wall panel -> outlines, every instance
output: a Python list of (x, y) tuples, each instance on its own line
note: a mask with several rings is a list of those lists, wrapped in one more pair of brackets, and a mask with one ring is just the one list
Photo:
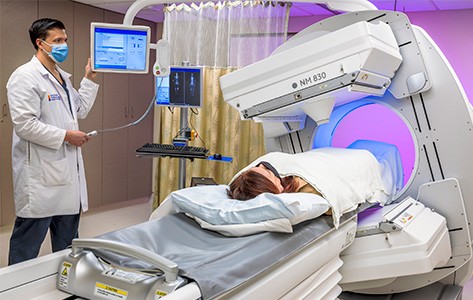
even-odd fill
[[(153, 108), (143, 121), (129, 129), (128, 136), (128, 198), (131, 199), (143, 197), (151, 195), (152, 191), (152, 171), (153, 159), (144, 157), (140, 158), (136, 156), (136, 149), (140, 147), (145, 143), (153, 141), (153, 130), (154, 117)], [(129, 101), (129, 105), (132, 111), (132, 115), (129, 121), (135, 121), (143, 115), (154, 96), (155, 89), (154, 88), (155, 77), (151, 74), (139, 75), (130, 75)], [(152, 33), (151, 42), (156, 43), (156, 27), (152, 22), (136, 19), (134, 25), (144, 25), (150, 27)], [(155, 51), (150, 51), (150, 70), (155, 62)]]
[(35, 52), (34, 48), (29, 38), (28, 30), (33, 21), (37, 19), (38, 13), (36, 1), (9, 0), (1, 0), (0, 13), (0, 59), (0, 101), (2, 109), (2, 119), (0, 124), (1, 136), (0, 148), (1, 154), (1, 196), (0, 205), (1, 225), (12, 223), (15, 217), (14, 209), (11, 155), (12, 124), (7, 104), (6, 84), (12, 72), (21, 65), (31, 60)]
[[(74, 63), (73, 82), (75, 87), (79, 89), (80, 83), (83, 78), (87, 61), (90, 56), (90, 22), (103, 22), (104, 14), (104, 10), (85, 5), (74, 2), (74, 10), (73, 35), (76, 47), (74, 51), (73, 62)], [(99, 134), (86, 144), (82, 149), (84, 160), (89, 200), (89, 207), (93, 208), (101, 205), (102, 199), (102, 159), (103, 135)], [(88, 114), (87, 118), (79, 121), (81, 131), (88, 132), (103, 128), (103, 74), (98, 74), (94, 81), (100, 85), (99, 92), (92, 109)]]
[[(102, 204), (109, 204), (115, 202), (124, 201), (128, 199), (127, 194), (127, 169), (128, 165), (127, 160), (127, 150), (128, 130), (124, 129), (103, 133), (103, 181)], [(129, 75), (125, 74), (106, 73), (103, 75), (104, 87), (103, 124), (106, 129), (118, 127), (127, 124), (129, 120), (130, 110), (128, 105)], [(104, 17), (104, 21), (108, 23), (117, 23), (121, 24), (123, 21), (123, 15), (106, 11)]]

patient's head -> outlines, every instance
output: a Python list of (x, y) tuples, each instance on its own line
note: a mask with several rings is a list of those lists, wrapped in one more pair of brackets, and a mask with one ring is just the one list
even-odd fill
[(228, 196), (233, 199), (242, 200), (248, 200), (254, 198), (260, 194), (265, 193), (270, 193), (277, 194), (285, 192), (295, 192), (297, 189), (297, 184), (292, 176), (281, 179), (275, 168), (267, 162), (262, 162), (256, 166), (253, 167), (239, 175), (230, 185), (227, 191)]

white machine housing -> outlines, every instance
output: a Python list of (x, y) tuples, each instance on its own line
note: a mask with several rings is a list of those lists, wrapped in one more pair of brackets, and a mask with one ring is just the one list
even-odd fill
[[(382, 22), (372, 23), (361, 21), (286, 49), (278, 50), (269, 57), (235, 72), (220, 77), (221, 88), (227, 102), (239, 111), (242, 119), (255, 118), (260, 121), (281, 120), (292, 121), (307, 115), (320, 124), (327, 123), (334, 106), (372, 95), (382, 96), (391, 83), (391, 79), (403, 60), (395, 38), (390, 26)], [(287, 134), (284, 128), (278, 135)], [(276, 132), (270, 134), (276, 136)]]
[[(237, 109), (243, 118), (263, 122), (266, 148), (268, 152), (279, 151), (290, 153), (302, 152), (314, 148), (331, 146), (331, 139), (341, 119), (363, 105), (380, 104), (394, 111), (405, 123), (411, 133), (415, 148), (415, 163), (412, 175), (398, 195), (397, 199), (414, 199), (426, 206), (413, 220), (411, 224), (393, 232), (381, 230), (383, 223), (383, 214), (378, 215), (378, 233), (370, 236), (357, 236), (353, 244), (340, 254), (344, 264), (340, 270), (342, 277), (340, 284), (343, 290), (366, 294), (414, 293), (435, 283), (461, 288), (472, 277), (471, 250), (471, 236), (473, 212), (473, 162), (470, 157), (473, 152), (473, 110), (454, 72), (441, 52), (425, 31), (411, 24), (405, 14), (389, 11), (364, 11), (335, 16), (314, 24), (293, 37), (267, 59), (221, 77), (224, 100)], [(300, 47), (310, 44), (316, 52), (330, 42), (336, 44), (341, 42), (336, 40), (342, 30), (358, 24), (371, 24), (386, 31), (378, 38), (383, 42), (369, 45), (366, 53), (377, 53), (375, 67), (370, 63), (358, 65), (358, 75), (366, 71), (391, 80), (384, 83), (375, 81), (365, 88), (359, 77), (345, 86), (319, 92), (315, 88), (297, 102), (301, 90), (292, 91), (291, 83), (299, 83), (306, 75), (327, 65), (322, 58), (315, 56), (302, 64), (297, 64)], [(348, 50), (355, 51), (352, 55), (343, 55), (345, 49), (331, 52), (341, 61), (357, 55), (357, 42), (352, 40)], [(362, 40), (375, 38), (361, 29), (352, 33)], [(410, 265), (412, 270), (407, 271), (397, 268), (385, 268), (395, 265), (400, 267)], [(378, 48), (380, 44), (391, 45), (382, 51)], [(386, 49), (396, 49), (403, 59), (398, 59), (395, 52)], [(383, 68), (385, 59), (393, 69)], [(339, 75), (343, 75), (344, 65), (340, 64)], [(363, 232), (365, 224), (362, 220), (359, 230)], [(395, 46), (392, 46), (392, 34), (395, 38)], [(403, 61), (399, 68), (394, 63)], [(358, 87), (365, 89), (361, 93), (357, 91)], [(366, 55), (367, 63), (371, 55)], [(325, 81), (320, 84), (323, 90)], [(284, 102), (279, 99), (292, 99)], [(284, 103), (279, 106), (272, 103)], [(330, 117), (330, 122), (323, 124)]]
[[(340, 270), (343, 275), (340, 284), (349, 283), (355, 289), (359, 289), (356, 283), (371, 280), (383, 280), (397, 277), (429, 272), (438, 267), (443, 267), (451, 257), (450, 240), (445, 218), (426, 207), (420, 202), (408, 197), (398, 205), (390, 205), (377, 210), (373, 213), (369, 210), (364, 212), (367, 216), (359, 219), (357, 227), (357, 237), (352, 245), (342, 253), (343, 265)], [(379, 228), (379, 224), (389, 226), (386, 228)]]

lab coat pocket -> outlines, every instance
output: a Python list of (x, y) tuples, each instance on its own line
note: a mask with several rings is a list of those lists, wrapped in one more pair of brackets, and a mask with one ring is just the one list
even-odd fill
[(53, 186), (64, 185), (70, 182), (71, 178), (71, 173), (68, 164), (67, 158), (53, 161), (42, 160), (41, 165), (41, 176), (43, 181), (46, 186)]

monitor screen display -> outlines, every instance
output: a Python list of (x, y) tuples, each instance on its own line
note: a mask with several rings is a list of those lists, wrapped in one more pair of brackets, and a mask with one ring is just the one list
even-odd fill
[(198, 108), (202, 106), (203, 78), (203, 69), (199, 67), (171, 67), (171, 71), (169, 77), (156, 77), (156, 87), (157, 97), (156, 104), (166, 106), (187, 107), (191, 108), (192, 107)]
[(143, 74), (148, 73), (150, 45), (150, 28), (146, 26), (129, 26), (118, 24), (92, 23), (91, 28), (91, 48), (92, 70), (100, 72), (133, 73)]

